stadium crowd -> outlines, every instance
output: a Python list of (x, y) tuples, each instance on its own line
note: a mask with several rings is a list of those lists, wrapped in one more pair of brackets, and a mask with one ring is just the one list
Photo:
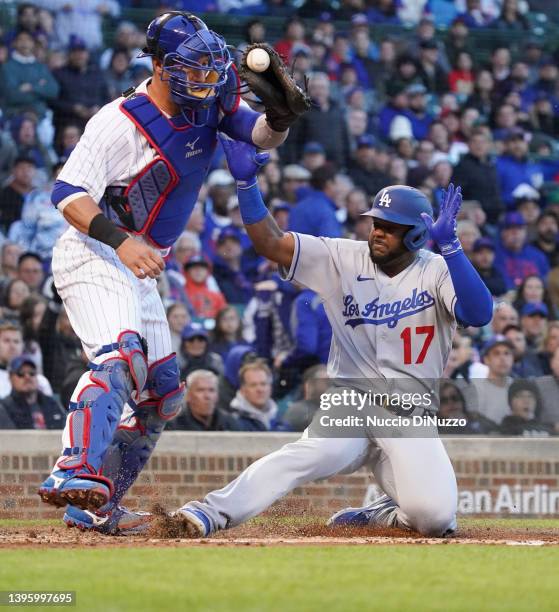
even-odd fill
[[(463, 247), (496, 299), (493, 321), (484, 329), (461, 329), (456, 333), (440, 393), (440, 414), (466, 420), (463, 434), (551, 435), (559, 433), (559, 51), (531, 31), (528, 11), (552, 11), (554, 3), (543, 0), (310, 0), (296, 4), (283, 0), (186, 0), (162, 5), (147, 1), (117, 3), (113, 0), (39, 0), (15, 6), (13, 23), (3, 22), (0, 43), (0, 428), (62, 428), (65, 408), (87, 362), (53, 286), (49, 268), (54, 243), (67, 224), (49, 200), (54, 179), (79, 139), (88, 120), (100, 107), (150, 76), (150, 59), (136, 57), (145, 40), (141, 27), (119, 17), (125, 8), (174, 9), (242, 16), (244, 39), (237, 47), (237, 55), (249, 42), (272, 41), (303, 85), (306, 75), (313, 108), (293, 127), (287, 141), (260, 172), (259, 184), (269, 208), (281, 228), (322, 236), (367, 240), (372, 219), (361, 216), (381, 188), (396, 183), (418, 187), (432, 200), (435, 211), (449, 182), (461, 185), (465, 197), (457, 230)], [(169, 428), (236, 431), (303, 430), (317, 409), (319, 395), (327, 388), (326, 369), (331, 332), (319, 295), (282, 280), (272, 264), (256, 255), (243, 229), (233, 181), (218, 151), (194, 212), (167, 260), (159, 285), (188, 393), (185, 409)], [(495, 32), (483, 61), (474, 40), (474, 32)], [(267, 33), (267, 16), (284, 18), (283, 35), (275, 40)], [(112, 47), (103, 45), (106, 20), (115, 27)], [(512, 51), (506, 37), (521, 34), (520, 45)], [(371, 35), (384, 25), (390, 26), (390, 34)], [(259, 108), (248, 92), (246, 101)]]

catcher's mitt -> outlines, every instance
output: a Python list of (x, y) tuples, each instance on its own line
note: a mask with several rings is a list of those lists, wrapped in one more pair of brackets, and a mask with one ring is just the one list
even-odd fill
[[(296, 121), (299, 116), (309, 110), (311, 106), (310, 98), (296, 83), (278, 53), (268, 43), (258, 43), (247, 46), (242, 56), (239, 68), (239, 74), (253, 93), (260, 99), (265, 108), (266, 119), (271, 128), (275, 131), (281, 132), (286, 130)], [(258, 73), (251, 70), (248, 66), (246, 60), (249, 53), (256, 48), (262, 48), (267, 52), (270, 58), (270, 65), (265, 71)]]

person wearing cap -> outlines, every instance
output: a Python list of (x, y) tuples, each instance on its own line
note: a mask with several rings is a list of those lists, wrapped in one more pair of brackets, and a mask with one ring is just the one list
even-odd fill
[(339, 193), (339, 186), (337, 180), (337, 170), (331, 165), (325, 165), (315, 170), (312, 175), (311, 182), (312, 192), (294, 206), (290, 212), (289, 225), (289, 230), (319, 236), (324, 236), (334, 238), (341, 237), (342, 233), (341, 225), (336, 216), (337, 207), (336, 203)]
[(539, 302), (537, 303), (526, 303), (520, 310), (520, 327), (525, 336), (527, 345), (529, 349), (536, 351), (541, 349), (546, 332), (549, 314), (549, 310), (545, 303)]
[(354, 161), (350, 166), (348, 170), (348, 174), (355, 184), (365, 190), (369, 194), (374, 195), (381, 189), (391, 184), (390, 177), (378, 167), (377, 162), (378, 155), (382, 152), (382, 145), (375, 142), (375, 139), (370, 135), (366, 134), (357, 139), (357, 144), (354, 154)]
[(208, 333), (200, 323), (189, 323), (184, 328), (181, 335), (181, 344), (180, 351), (177, 355), (179, 363), (181, 380), (185, 380), (192, 371), (199, 370), (209, 370), (213, 372), (217, 375), (221, 375), (224, 368), (223, 361), (219, 355), (209, 350), (209, 338)]
[(76, 123), (82, 130), (92, 116), (98, 112), (101, 107), (109, 101), (109, 91), (103, 75), (95, 63), (90, 62), (90, 54), (85, 40), (76, 34), (72, 34), (69, 38), (68, 47), (68, 57), (66, 65), (56, 70), (54, 75), (59, 84), (60, 94), (52, 105), (55, 112), (55, 124), (58, 130), (68, 123)]
[(496, 166), (489, 154), (491, 143), (487, 130), (481, 128), (474, 128), (468, 139), (469, 151), (463, 156), (455, 167), (452, 177), (453, 182), (461, 185), (465, 199), (477, 200), (481, 205), (487, 216), (488, 223), (496, 224), (500, 215), (504, 208), (500, 192), (499, 180)]
[(493, 296), (498, 297), (506, 293), (507, 291), (505, 280), (502, 274), (494, 265), (495, 255), (495, 244), (490, 238), (484, 237), (475, 240), (470, 258), (475, 268)]
[(313, 106), (292, 126), (289, 134), (281, 150), (281, 154), (284, 163), (295, 163), (300, 159), (305, 143), (313, 141), (318, 142), (324, 147), (328, 160), (334, 163), (339, 167), (344, 167), (349, 157), (349, 137), (345, 119), (338, 103), (331, 96), (331, 83), (327, 73), (321, 72), (315, 72), (309, 82), (308, 93), (313, 102)]
[(531, 187), (527, 185), (521, 185), (513, 192), (514, 200), (514, 207), (517, 212), (521, 214), (526, 222), (527, 228), (527, 239), (530, 243), (534, 240), (536, 233), (536, 224), (541, 212), (539, 201), (539, 193)]
[(423, 140), (427, 138), (430, 126), (433, 121), (433, 117), (427, 112), (427, 101), (426, 97), (427, 89), (422, 83), (415, 83), (407, 86), (406, 91), (409, 103), (408, 108), (405, 115), (411, 123), (412, 131), (414, 139), (419, 140)]
[[(387, 100), (385, 105), (380, 110), (378, 114), (378, 127), (380, 134), (384, 140), (388, 140), (390, 136), (392, 124), (396, 118), (406, 115), (407, 110), (409, 106), (409, 102), (405, 85), (398, 81), (391, 80), (387, 83), (386, 90)], [(400, 63), (401, 57), (398, 61)]]
[(0, 429), (60, 429), (64, 427), (66, 414), (55, 399), (46, 395), (39, 390), (38, 374), (35, 362), (29, 356), (23, 355), (13, 359), (9, 366), (9, 377), (11, 385), (11, 393), (0, 401)]
[(234, 181), (229, 172), (223, 169), (216, 169), (209, 174), (206, 183), (208, 190), (208, 198), (205, 215), (204, 228), (200, 236), (202, 243), (202, 250), (208, 257), (212, 258), (215, 252), (217, 238), (222, 229), (232, 224), (228, 212), (228, 203), (231, 197), (235, 195), (234, 185)]
[(290, 204), (294, 203), (304, 198), (310, 189), (309, 184), (311, 176), (311, 172), (306, 168), (298, 164), (288, 164), (283, 168), (281, 186), (281, 193), (283, 200)]
[(527, 243), (527, 229), (525, 220), (519, 212), (508, 212), (500, 224), (500, 239), (497, 244), (495, 265), (505, 279), (507, 289), (515, 289), (525, 277), (533, 274), (538, 275), (545, 280), (549, 271), (549, 263), (545, 255), (537, 248)]
[(439, 95), (441, 95), (449, 90), (448, 79), (448, 71), (443, 68), (440, 59), (439, 43), (433, 38), (421, 40), (419, 46), (419, 75), (423, 83), (429, 92)]
[(2, 92), (2, 109), (5, 116), (12, 117), (31, 110), (40, 120), (45, 117), (48, 106), (55, 101), (59, 93), (58, 85), (47, 65), (39, 61), (34, 55), (35, 41), (32, 35), (26, 31), (20, 31), (13, 41), (11, 57), (0, 67), (0, 84)]
[(542, 171), (541, 167), (537, 162), (533, 162), (528, 159), (528, 146), (527, 137), (524, 131), (520, 128), (511, 128), (506, 132), (504, 153), (497, 157), (496, 164), (501, 194), (503, 200), (507, 207), (511, 208), (514, 202), (513, 192), (520, 185), (524, 183), (533, 186), (541, 182), (542, 176)]
[(542, 405), (541, 396), (536, 383), (530, 380), (515, 380), (511, 385), (508, 391), (508, 401), (510, 409), (510, 413), (505, 416), (501, 424), (500, 430), (502, 434), (510, 436), (525, 436), (546, 437), (554, 433), (552, 425), (540, 422), (540, 418), (542, 410)]
[(0, 230), (6, 235), (12, 223), (21, 219), (22, 211), (26, 196), (33, 190), (33, 183), (36, 171), (36, 165), (34, 159), (27, 157), (17, 157), (14, 162), (9, 182), (0, 190)]
[(326, 162), (326, 155), (324, 147), (319, 142), (308, 142), (304, 147), (301, 161), (301, 165), (311, 173), (317, 168), (325, 164)]
[(242, 265), (243, 250), (238, 228), (230, 226), (222, 229), (217, 239), (213, 273), (215, 279), (227, 303), (232, 304), (247, 304), (254, 292), (253, 285), (245, 274)]
[(201, 318), (215, 319), (219, 311), (227, 305), (227, 303), (222, 293), (211, 289), (208, 285), (208, 280), (210, 276), (210, 265), (207, 259), (201, 255), (192, 255), (184, 265), (184, 273), (186, 281), (186, 285), (185, 290), (188, 298), (194, 310), (194, 316)]
[(499, 425), (504, 417), (508, 414), (508, 390), (512, 382), (512, 372), (514, 361), (514, 351), (512, 343), (501, 334), (490, 338), (482, 348), (481, 355), (483, 363), (488, 367), (486, 379), (472, 379), (472, 384), (475, 391), (475, 403), (471, 405), (473, 410)]

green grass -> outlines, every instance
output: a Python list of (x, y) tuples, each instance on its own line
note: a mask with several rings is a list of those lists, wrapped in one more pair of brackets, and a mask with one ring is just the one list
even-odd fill
[[(559, 564), (559, 547), (537, 547), (458, 545), (414, 545), (271, 547), (160, 547), (146, 542), (145, 546), (132, 548), (67, 548), (0, 550), (0, 590), (76, 590), (78, 611), (161, 611), (308, 612), (391, 610), (399, 611), (496, 611), (557, 610), (559, 590), (555, 569)], [(464, 518), (459, 521), (463, 528), (559, 529), (559, 519), (480, 519)], [(58, 526), (61, 522), (54, 520), (25, 521), (0, 519), (0, 528)], [(272, 522), (279, 527), (313, 522), (311, 517), (254, 518), (255, 524)]]
[(259, 612), (388, 610), (493, 611), (556, 610), (559, 590), (555, 571), (559, 562), (559, 548), (541, 548), (464, 545), (437, 545), (433, 546), (379, 546), (223, 548), (211, 547), (178, 548), (7, 550), (0, 551), (0, 589), (73, 590), (77, 591), (77, 610), (119, 611), (124, 610), (162, 610)]

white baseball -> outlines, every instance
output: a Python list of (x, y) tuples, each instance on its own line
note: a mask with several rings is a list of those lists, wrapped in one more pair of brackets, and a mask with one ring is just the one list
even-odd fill
[(263, 72), (269, 67), (270, 63), (270, 57), (266, 50), (259, 48), (255, 48), (248, 53), (246, 60), (248, 66), (252, 71), (257, 72)]

